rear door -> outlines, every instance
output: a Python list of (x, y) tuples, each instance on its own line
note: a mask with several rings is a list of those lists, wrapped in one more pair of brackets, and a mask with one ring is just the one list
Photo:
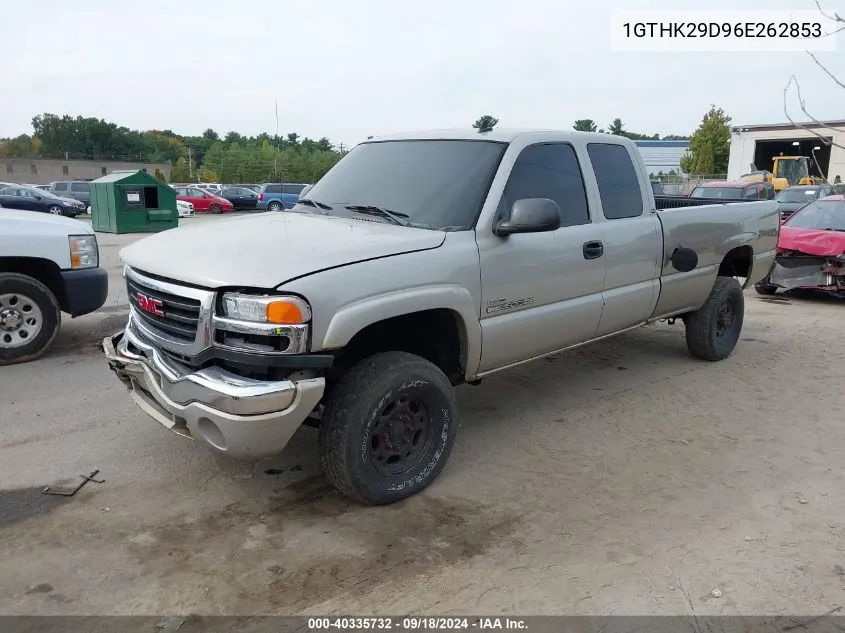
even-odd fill
[(603, 289), (603, 308), (596, 336), (607, 335), (645, 322), (653, 313), (659, 294), (659, 267), (662, 240), (659, 220), (650, 207), (652, 197), (645, 195), (646, 181), (635, 166), (639, 164), (626, 145), (607, 143), (587, 143), (587, 150), (600, 197), (606, 271)]
[(0, 194), (0, 205), (9, 208), (27, 210), (35, 210), (34, 206), (26, 199), (20, 196), (20, 188), (4, 188)]
[(532, 144), (522, 149), (510, 173), (499, 207), (499, 215), (507, 213), (515, 201), (526, 198), (550, 198), (560, 207), (562, 227), (552, 232), (512, 235), (503, 240), (487, 230), (476, 234), (481, 264), (482, 299), (480, 319), (483, 338), (481, 372), (490, 371), (590, 340), (594, 336), (602, 311), (602, 291), (605, 273), (605, 259), (601, 251), (602, 227), (590, 213), (580, 161), (573, 145), (565, 142)]
[(194, 206), (196, 211), (209, 211), (211, 204), (211, 196), (206, 192), (198, 188), (187, 188), (188, 199)]

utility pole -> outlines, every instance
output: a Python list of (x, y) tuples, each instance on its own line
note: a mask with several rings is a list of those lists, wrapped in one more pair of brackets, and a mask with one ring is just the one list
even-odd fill
[(189, 178), (192, 183), (193, 181), (193, 174), (192, 165), (191, 148), (189, 147), (186, 149), (188, 150), (189, 168)]

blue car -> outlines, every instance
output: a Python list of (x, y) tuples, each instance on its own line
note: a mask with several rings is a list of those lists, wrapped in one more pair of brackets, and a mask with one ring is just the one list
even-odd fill
[(276, 211), (280, 211), (292, 208), (299, 200), (300, 193), (308, 184), (280, 183), (266, 183), (261, 185), (258, 192), (259, 196), (257, 208), (261, 210)]

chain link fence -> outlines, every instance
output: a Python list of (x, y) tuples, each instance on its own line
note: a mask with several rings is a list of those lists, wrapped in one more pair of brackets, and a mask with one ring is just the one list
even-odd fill
[(653, 181), (657, 181), (661, 183), (664, 195), (681, 195), (686, 196), (700, 183), (713, 181), (722, 181), (727, 180), (727, 174), (700, 175), (692, 176), (691, 175), (661, 174), (656, 175), (652, 174), (651, 177)]

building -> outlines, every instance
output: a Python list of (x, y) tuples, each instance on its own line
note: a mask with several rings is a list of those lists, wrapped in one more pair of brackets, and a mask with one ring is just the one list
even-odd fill
[[(744, 125), (733, 127), (731, 131), (728, 179), (736, 179), (746, 173), (757, 170), (772, 170), (774, 157), (779, 155), (790, 156), (805, 156), (816, 159), (810, 161), (811, 174), (827, 178), (832, 182), (838, 174), (845, 180), (845, 120), (803, 124), (800, 126), (789, 123)], [(827, 140), (826, 144), (819, 136)]]
[(680, 159), (689, 151), (689, 141), (683, 140), (636, 140), (634, 142), (638, 148), (644, 162), (649, 173), (656, 175), (662, 171), (665, 175), (671, 171), (681, 174)]
[(15, 158), (0, 158), (0, 181), (24, 184), (47, 184), (57, 180), (92, 180), (116, 171), (125, 170), (137, 171), (142, 169), (154, 176), (156, 168), (162, 172), (169, 181), (171, 167), (170, 163), (144, 163), (105, 161), (47, 159)]

